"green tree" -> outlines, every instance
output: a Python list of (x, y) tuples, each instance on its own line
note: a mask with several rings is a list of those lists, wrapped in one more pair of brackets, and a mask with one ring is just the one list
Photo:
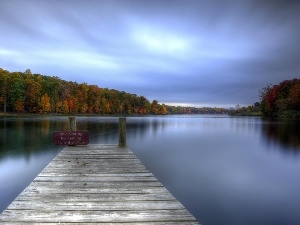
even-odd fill
[(9, 72), (0, 68), (0, 105), (2, 105), (3, 112), (6, 113), (7, 109), (7, 104), (8, 94), (9, 86), (8, 82), (9, 76)]
[(83, 83), (78, 86), (78, 91), (77, 95), (79, 106), (79, 112), (84, 113), (86, 113), (88, 109), (88, 103), (87, 105), (88, 100), (89, 86), (88, 87), (87, 83)]
[(40, 104), (41, 95), (42, 87), (40, 82), (36, 80), (34, 76), (30, 73), (30, 70), (26, 70), (25, 74), (24, 75), (24, 83), (25, 89), (24, 104), (25, 110), (28, 112), (37, 112)]
[(16, 111), (20, 112), (23, 107), (24, 109), (24, 102), (25, 86), (24, 81), (22, 75), (18, 72), (14, 72), (10, 74), (9, 81), (10, 85), (9, 86), (9, 94), (8, 92), (9, 100), (9, 106), (12, 111)]
[[(60, 97), (61, 92), (60, 92), (62, 84), (62, 82), (58, 77), (52, 76), (42, 76), (41, 85), (42, 92), (41, 95), (49, 94), (48, 95), (50, 99), (51, 111), (52, 112), (57, 112), (56, 110), (57, 106), (56, 108), (58, 102), (61, 101), (61, 95)], [(36, 76), (40, 76), (42, 75), (38, 75)]]

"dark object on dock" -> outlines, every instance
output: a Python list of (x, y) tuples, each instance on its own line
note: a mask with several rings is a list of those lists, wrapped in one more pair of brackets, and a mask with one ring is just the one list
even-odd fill
[[(69, 130), (67, 131), (55, 131), (53, 135), (53, 141), (55, 145), (67, 145), (71, 146), (82, 145), (87, 145), (89, 142), (89, 133), (86, 131), (76, 131), (76, 117), (72, 116), (70, 116), (69, 118), (68, 116), (69, 124)], [(123, 117), (119, 119), (119, 147), (126, 147), (126, 119), (127, 118)]]
[(72, 146), (81, 145), (85, 145), (89, 144), (89, 133), (86, 131), (76, 131), (76, 117), (74, 116), (70, 116), (69, 118), (68, 116), (69, 124), (69, 130), (67, 131), (55, 131), (53, 135), (53, 141), (55, 145), (65, 145)]
[(86, 131), (55, 131), (53, 135), (53, 140), (55, 145), (67, 145), (71, 146), (80, 145), (87, 145), (89, 142), (89, 133)]

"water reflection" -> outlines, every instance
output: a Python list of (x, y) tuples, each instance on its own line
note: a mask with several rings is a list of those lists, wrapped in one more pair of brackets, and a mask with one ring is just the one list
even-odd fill
[(283, 150), (294, 152), (300, 152), (300, 122), (294, 121), (293, 122), (289, 121), (282, 122), (274, 121), (267, 121), (263, 123), (262, 124), (262, 129), (266, 142), (269, 146), (274, 146), (281, 145)]
[(47, 146), (56, 147), (52, 145), (51, 141), (52, 139), (52, 135), (55, 129), (60, 129), (64, 128), (68, 124), (59, 118), (56, 120), (52, 120), (49, 118), (4, 118), (0, 120), (0, 158), (7, 156), (14, 156), (23, 155), (29, 158), (31, 154), (45, 151)]
[[(300, 170), (300, 155), (293, 152), (299, 152), (300, 129), (299, 123), (266, 121), (256, 117), (199, 116), (175, 116), (127, 117), (127, 144), (149, 169), (197, 218), (203, 225), (245, 225), (249, 224), (264, 225), (283, 224), (296, 225), (300, 220), (300, 215), (296, 211), (300, 206), (300, 197), (298, 193), (300, 186), (299, 174)], [(55, 130), (68, 130), (68, 117), (29, 117), (27, 118), (0, 118), (0, 212), (4, 209), (33, 179), (53, 158), (64, 147), (55, 147), (52, 142), (52, 135)], [(90, 143), (118, 144), (118, 117), (77, 117), (77, 130), (87, 130), (90, 134)], [(288, 154), (276, 154), (280, 151)]]

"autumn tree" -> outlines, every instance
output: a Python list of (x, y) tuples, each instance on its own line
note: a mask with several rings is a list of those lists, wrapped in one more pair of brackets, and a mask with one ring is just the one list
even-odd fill
[[(61, 79), (55, 76), (46, 76), (39, 74), (34, 74), (28, 69), (24, 72), (11, 72), (0, 69), (0, 110), (7, 112), (19, 112), (42, 113), (46, 113), (50, 112), (67, 114), (72, 113), (114, 114), (135, 114), (144, 115), (148, 114), (189, 113), (199, 113), (204, 111), (191, 107), (171, 107), (163, 104), (159, 104), (157, 100), (153, 100), (151, 104), (149, 100), (142, 96), (112, 89), (98, 87), (97, 85), (89, 85), (86, 83), (79, 84), (75, 82), (67, 81)], [(296, 86), (293, 90), (288, 93), (292, 105), (297, 105), (297, 90)], [(217, 110), (209, 109), (209, 112), (214, 112)]]
[(101, 93), (101, 89), (96, 85), (89, 85), (87, 100), (88, 109), (88, 113), (100, 113), (100, 111), (102, 108), (101, 106), (100, 108), (100, 103), (101, 97), (100, 99)]
[(168, 112), (165, 104), (162, 104), (160, 108), (160, 112), (162, 115), (166, 115)]
[(299, 102), (300, 94), (300, 79), (294, 79), (290, 80), (286, 80), (277, 85), (272, 85), (274, 86), (269, 85), (265, 87), (260, 91), (261, 105), (261, 110), (264, 116), (271, 117), (285, 117), (300, 118), (300, 100)]
[(88, 109), (88, 103), (87, 105), (88, 99), (89, 87), (87, 83), (83, 83), (78, 86), (78, 88), (77, 97), (79, 105), (79, 112), (82, 113), (86, 113)]
[(290, 104), (291, 108), (295, 110), (300, 111), (300, 82), (295, 83), (290, 89), (289, 92), (288, 97)]
[(157, 100), (153, 100), (151, 104), (151, 113), (155, 114), (159, 114), (159, 108), (158, 101)]
[(147, 114), (149, 113), (151, 109), (151, 105), (150, 102), (143, 96), (139, 96), (137, 100), (138, 100), (138, 110), (140, 114)]
[(47, 93), (45, 94), (41, 97), (40, 106), (40, 112), (42, 113), (46, 113), (51, 111), (51, 107), (50, 98)]

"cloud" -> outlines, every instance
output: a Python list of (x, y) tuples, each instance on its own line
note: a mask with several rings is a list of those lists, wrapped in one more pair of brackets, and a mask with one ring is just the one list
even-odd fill
[(92, 0), (87, 1), (81, 0), (74, 1), (60, 0), (47, 1), (43, 0), (1, 0), (0, 5), (0, 29), (4, 31), (0, 37), (0, 66), (11, 71), (30, 69), (35, 73), (58, 76), (63, 79), (80, 82), (85, 82), (138, 94), (162, 102), (198, 105), (248, 105), (258, 101), (258, 90), (269, 83), (275, 84), (285, 79), (291, 79), (299, 76), (300, 47), (298, 42), (300, 38), (299, 24), (300, 18), (300, 3), (296, 1), (275, 0), (271, 1), (246, 0), (204, 1), (192, 0), (188, 1), (176, 0), (171, 1), (107, 0), (100, 1)]

